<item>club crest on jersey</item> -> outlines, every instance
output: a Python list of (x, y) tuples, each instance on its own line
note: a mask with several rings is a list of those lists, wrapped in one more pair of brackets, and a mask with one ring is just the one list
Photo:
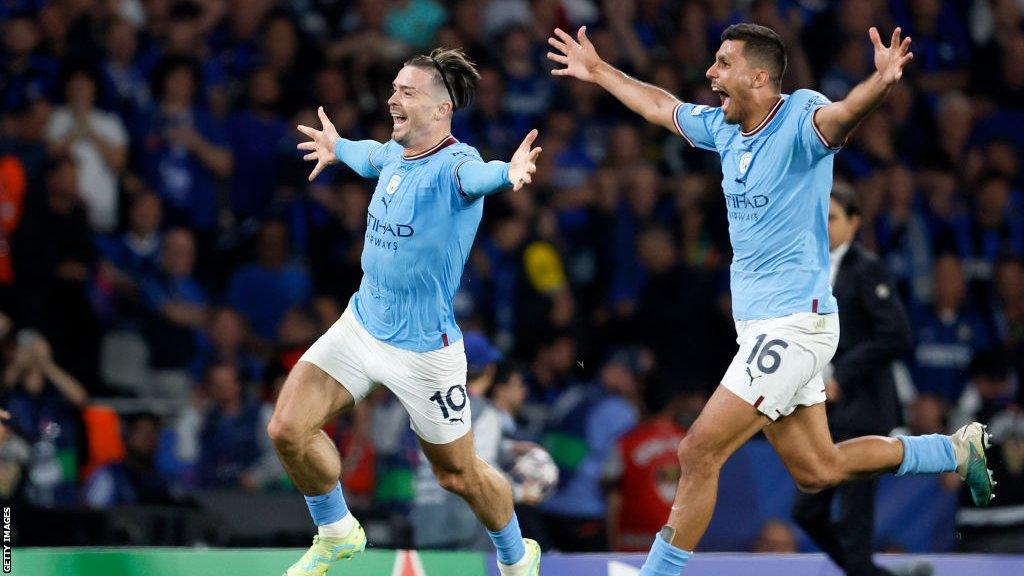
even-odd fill
[(691, 109), (690, 114), (693, 116), (697, 116), (706, 111), (708, 111), (711, 109), (705, 105), (697, 105)]
[(745, 174), (748, 169), (752, 159), (752, 152), (748, 151), (741, 155), (739, 160), (738, 169), (741, 174)]
[(401, 181), (401, 176), (396, 174), (391, 177), (388, 183), (386, 189), (386, 193), (390, 195), (394, 194), (398, 187)]

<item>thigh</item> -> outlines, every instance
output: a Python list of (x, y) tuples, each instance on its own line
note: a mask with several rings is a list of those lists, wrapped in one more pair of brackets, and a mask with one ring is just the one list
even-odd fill
[(449, 346), (431, 352), (417, 353), (381, 344), (381, 352), (378, 356), (379, 371), (383, 374), (382, 384), (391, 390), (409, 414), (411, 427), (421, 440), (434, 445), (445, 445), (463, 438), (471, 430), (472, 412), (466, 384), (466, 359), (462, 340)]
[(460, 473), (471, 468), (474, 464), (477, 457), (474, 447), (473, 433), (469, 432), (455, 440), (444, 444), (433, 444), (420, 437), (420, 444), (424, 454), (427, 458), (435, 472)]
[(314, 365), (343, 387), (356, 403), (373, 390), (375, 383), (370, 373), (370, 367), (379, 354), (376, 349), (379, 344), (359, 323), (349, 308), (342, 315), (300, 358), (300, 363), (306, 362)]
[(274, 409), (273, 418), (285, 422), (294, 429), (305, 431), (317, 430), (343, 410), (354, 406), (355, 400), (350, 392), (330, 375), (317, 366), (307, 361), (300, 360), (290, 372), (280, 392)]
[(751, 437), (767, 425), (771, 421), (744, 400), (724, 386), (719, 386), (708, 401), (684, 438), (684, 442), (693, 450), (709, 456), (717, 456), (721, 463)]
[(823, 403), (810, 406), (802, 406), (795, 409), (791, 414), (772, 423), (764, 428), (764, 434), (782, 460), (787, 469), (794, 478), (801, 478), (810, 475), (826, 466), (832, 466), (838, 452), (832, 439), (828, 426), (825, 405)]

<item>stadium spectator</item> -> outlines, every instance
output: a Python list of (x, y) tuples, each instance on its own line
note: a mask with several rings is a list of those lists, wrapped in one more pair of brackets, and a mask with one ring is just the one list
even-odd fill
[(82, 498), (86, 505), (93, 508), (102, 508), (139, 503), (144, 504), (168, 504), (174, 502), (170, 489), (171, 481), (157, 465), (156, 457), (160, 432), (160, 419), (157, 415), (143, 413), (125, 419), (125, 456), (123, 461), (99, 467), (86, 478), (82, 488)]
[(607, 486), (607, 529), (609, 549), (622, 552), (641, 552), (647, 550), (651, 534), (660, 530), (671, 508), (680, 474), (676, 450), (686, 431), (674, 419), (681, 404), (666, 385), (654, 385), (653, 380), (648, 380), (643, 391), (645, 418), (633, 429), (618, 439), (605, 464), (603, 480)]
[(220, 307), (213, 310), (210, 314), (208, 322), (204, 329), (199, 335), (196, 352), (189, 365), (190, 373), (194, 381), (201, 381), (209, 368), (215, 364), (228, 363), (235, 365), (243, 382), (257, 382), (263, 380), (264, 370), (264, 361), (257, 355), (252, 353), (246, 343), (246, 335), (248, 328), (245, 318), (236, 310), (229, 307)]
[(50, 99), (54, 96), (55, 84), (57, 80), (58, 66), (54, 60), (41, 54), (37, 50), (41, 40), (40, 25), (30, 12), (16, 12), (8, 15), (3, 24), (3, 43), (5, 58), (0, 86), (0, 103), (4, 110), (24, 108), (36, 101)]
[(217, 179), (230, 176), (234, 170), (234, 162), (222, 124), (205, 109), (198, 105), (197, 94), (201, 86), (199, 64), (194, 58), (172, 56), (160, 61), (150, 74), (155, 105), (139, 114), (131, 133), (137, 171), (165, 202), (165, 216), (169, 224), (190, 227), (206, 237), (217, 227), (218, 215), (215, 185)]
[(98, 110), (99, 90), (98, 79), (94, 72), (83, 66), (65, 71), (63, 82), (64, 106), (56, 108), (50, 116), (47, 133), (52, 156), (70, 155), (76, 164), (79, 189), (89, 217), (90, 224), (95, 232), (110, 233), (117, 227), (119, 216), (119, 176), (126, 166), (128, 137), (124, 125), (118, 115)]
[(215, 364), (208, 370), (206, 384), (211, 403), (204, 416), (200, 436), (200, 455), (198, 465), (198, 476), (200, 485), (207, 488), (226, 488), (237, 487), (243, 474), (252, 466), (258, 463), (261, 453), (258, 440), (260, 420), (260, 407), (258, 403), (246, 397), (235, 366), (228, 364)]
[(247, 169), (238, 172), (231, 181), (230, 203), (234, 216), (239, 220), (264, 216), (270, 207), (278, 184), (278, 156), (293, 153), (284, 137), (289, 128), (278, 110), (281, 94), (279, 79), (270, 68), (259, 68), (249, 76), (244, 108), (232, 114), (227, 120), (226, 129), (235, 161)]
[(298, 265), (289, 262), (288, 230), (284, 223), (271, 220), (262, 226), (258, 237), (255, 261), (237, 268), (231, 276), (227, 290), (227, 303), (244, 315), (257, 335), (269, 341), (273, 341), (279, 323), (287, 310), (294, 306), (307, 304), (312, 295), (311, 281), (306, 271)]
[(600, 486), (602, 467), (620, 437), (634, 427), (637, 421), (638, 366), (629, 351), (620, 351), (602, 367), (598, 381), (594, 383), (577, 385), (564, 390), (552, 407), (550, 424), (544, 434), (543, 444), (559, 467), (559, 486), (557, 492), (540, 506), (545, 518), (547, 545), (566, 551), (598, 551), (607, 549), (605, 526), (607, 505)]
[(796, 536), (793, 529), (788, 523), (777, 520), (770, 520), (763, 525), (755, 543), (754, 552), (761, 553), (793, 554), (797, 552), (796, 540)]
[(78, 443), (81, 437), (79, 410), (89, 399), (85, 389), (77, 380), (54, 361), (50, 345), (42, 335), (29, 329), (18, 332), (16, 349), (13, 360), (4, 371), (5, 405), (10, 414), (10, 425), (15, 433), (32, 446), (32, 456), (25, 471), (27, 476), (26, 497), (31, 504), (43, 507), (73, 504), (77, 499), (77, 480)]
[(94, 234), (89, 226), (79, 191), (75, 165), (67, 155), (52, 160), (47, 171), (45, 195), (40, 201), (27, 204), (22, 222), (11, 241), (19, 306), (18, 319), (21, 325), (38, 329), (47, 336), (60, 363), (87, 385), (92, 385), (97, 371), (97, 323), (88, 299), (88, 287), (96, 260)]
[(184, 228), (172, 228), (165, 232), (161, 245), (160, 269), (142, 280), (140, 288), (146, 313), (143, 324), (143, 333), (149, 346), (151, 367), (158, 372), (149, 394), (182, 398), (187, 394), (189, 382), (185, 371), (196, 349), (196, 339), (206, 320), (208, 300), (204, 290), (193, 277), (196, 249), (195, 239), (190, 231)]
[(934, 266), (934, 305), (912, 313), (915, 328), (914, 381), (920, 391), (937, 395), (950, 405), (956, 401), (966, 382), (966, 371), (974, 354), (990, 347), (990, 341), (985, 325), (966, 300), (966, 285), (961, 263), (956, 256), (946, 254), (936, 259)]
[(101, 257), (97, 278), (97, 302), (98, 312), (107, 312), (108, 320), (113, 323), (116, 317), (132, 318), (139, 316), (139, 286), (143, 279), (156, 274), (159, 269), (159, 256), (161, 245), (160, 229), (162, 218), (162, 207), (159, 197), (149, 192), (142, 192), (135, 196), (131, 203), (128, 216), (128, 229), (120, 234), (110, 234), (96, 238)]

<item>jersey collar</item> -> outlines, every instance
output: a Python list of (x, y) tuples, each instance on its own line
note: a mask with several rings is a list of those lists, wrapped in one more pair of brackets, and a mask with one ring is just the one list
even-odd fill
[(410, 161), (419, 160), (436, 153), (446, 147), (457, 143), (458, 140), (449, 134), (436, 144), (423, 152), (410, 156), (403, 152), (403, 160)]
[(745, 138), (753, 136), (757, 134), (765, 128), (770, 123), (777, 113), (786, 99), (780, 95), (778, 102), (776, 103), (765, 117), (756, 127), (749, 132), (743, 132), (741, 129), (741, 136)]

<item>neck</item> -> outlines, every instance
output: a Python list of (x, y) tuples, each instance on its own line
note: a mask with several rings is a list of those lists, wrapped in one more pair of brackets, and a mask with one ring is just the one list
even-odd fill
[(451, 128), (449, 123), (438, 129), (434, 130), (406, 146), (403, 153), (405, 157), (412, 157), (424, 153), (438, 145), (451, 135)]
[(742, 132), (750, 132), (757, 128), (771, 113), (776, 105), (781, 99), (781, 95), (777, 93), (765, 93), (755, 95), (752, 104), (751, 112), (741, 124)]

